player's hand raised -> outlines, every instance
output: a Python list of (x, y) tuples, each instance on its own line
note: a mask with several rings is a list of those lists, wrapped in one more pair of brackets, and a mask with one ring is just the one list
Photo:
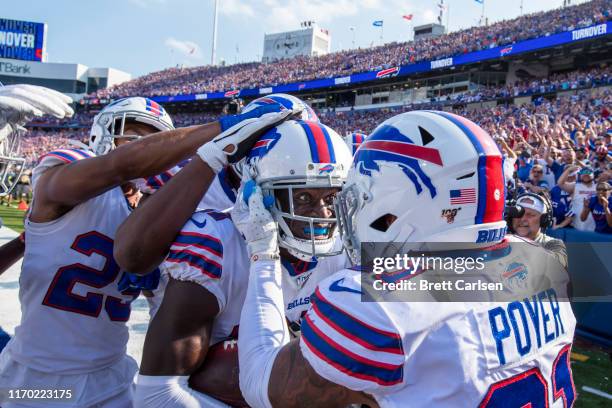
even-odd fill
[(75, 111), (68, 105), (72, 102), (71, 98), (51, 89), (32, 85), (19, 84), (19, 85), (0, 86), (0, 140), (11, 132), (20, 128), (35, 117), (39, 117), (45, 115), (50, 115), (58, 118), (71, 117)]
[(225, 166), (238, 162), (245, 157), (262, 134), (286, 120), (301, 113), (301, 108), (293, 109), (287, 109), (279, 104), (272, 104), (259, 107), (243, 114), (225, 116), (219, 119), (219, 123), (222, 133), (198, 149), (198, 154), (202, 160), (208, 164), (215, 173), (220, 172)]
[(238, 194), (238, 198), (231, 212), (232, 220), (247, 242), (248, 251), (252, 261), (263, 259), (278, 259), (279, 254), (278, 239), (278, 227), (271, 214), (266, 207), (270, 207), (272, 197), (263, 197), (261, 189), (246, 173), (243, 177), (243, 182)]

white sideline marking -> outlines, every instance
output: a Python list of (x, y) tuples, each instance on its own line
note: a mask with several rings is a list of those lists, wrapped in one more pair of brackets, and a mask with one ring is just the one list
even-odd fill
[(612, 395), (600, 390), (587, 386), (582, 386), (582, 389), (587, 392), (594, 394), (607, 399), (612, 400)]

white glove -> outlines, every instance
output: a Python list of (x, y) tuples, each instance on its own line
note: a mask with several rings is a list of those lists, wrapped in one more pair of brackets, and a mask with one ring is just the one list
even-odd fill
[(51, 89), (38, 86), (21, 84), (23, 85), (12, 85), (0, 87), (0, 140), (14, 130), (20, 129), (33, 118), (42, 116), (46, 114), (59, 118), (70, 117), (74, 112), (68, 104), (72, 102), (71, 98)]
[[(248, 180), (242, 184), (238, 194), (238, 198), (231, 212), (232, 220), (247, 242), (247, 246), (251, 261), (277, 259), (279, 258), (278, 235), (278, 227), (271, 214), (265, 207), (261, 189), (253, 180)], [(247, 206), (245, 199), (249, 201)]]
[(219, 172), (230, 163), (236, 163), (246, 156), (253, 146), (265, 132), (296, 114), (298, 111), (287, 109), (280, 112), (267, 113), (257, 118), (246, 119), (231, 127), (217, 136), (211, 141), (203, 145), (198, 149), (197, 153), (202, 160), (209, 165), (215, 173)]

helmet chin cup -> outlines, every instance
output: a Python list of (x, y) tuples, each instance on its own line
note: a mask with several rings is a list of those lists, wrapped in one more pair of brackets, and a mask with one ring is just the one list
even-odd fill
[[(284, 218), (290, 216), (289, 214), (281, 213), (275, 206), (272, 211), (273, 217), (280, 227), (279, 236), (279, 246), (286, 249), (290, 254), (299, 259), (305, 261), (311, 261), (316, 258), (321, 257), (338, 255), (342, 252), (342, 248), (335, 250), (334, 244), (338, 236), (335, 232), (330, 239), (316, 239), (313, 232), (314, 228), (311, 227), (310, 234), (310, 239), (307, 239), (295, 237)], [(331, 218), (326, 220), (329, 224), (336, 223), (336, 218)], [(313, 225), (313, 218), (309, 222)]]

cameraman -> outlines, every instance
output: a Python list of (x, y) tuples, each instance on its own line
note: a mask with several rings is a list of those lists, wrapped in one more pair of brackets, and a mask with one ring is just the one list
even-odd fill
[(564, 242), (546, 235), (545, 230), (552, 226), (552, 206), (549, 199), (542, 194), (524, 193), (517, 197), (515, 214), (510, 214), (507, 220), (509, 229), (513, 233), (521, 237), (529, 239), (539, 244), (546, 249), (554, 253), (560, 263), (567, 268), (567, 251)]

